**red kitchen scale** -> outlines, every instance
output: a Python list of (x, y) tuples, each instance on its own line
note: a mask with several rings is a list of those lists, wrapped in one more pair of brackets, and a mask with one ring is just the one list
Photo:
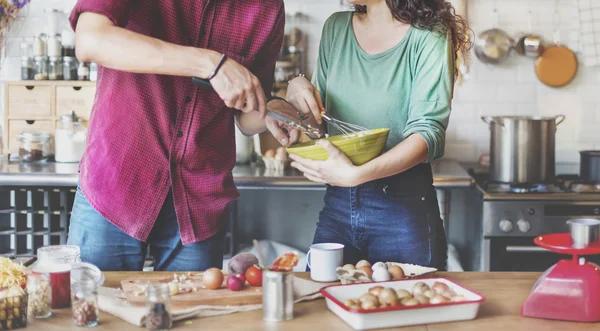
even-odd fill
[(600, 321), (600, 267), (594, 263), (588, 262), (582, 256), (587, 255), (600, 254), (600, 243), (581, 249), (572, 247), (570, 233), (559, 233), (540, 236), (534, 239), (535, 244), (553, 252), (574, 256), (571, 260), (566, 259), (560, 261), (544, 272), (534, 285), (531, 293), (522, 307), (521, 312), (523, 316), (538, 318), (560, 320), (586, 322), (595, 322)]

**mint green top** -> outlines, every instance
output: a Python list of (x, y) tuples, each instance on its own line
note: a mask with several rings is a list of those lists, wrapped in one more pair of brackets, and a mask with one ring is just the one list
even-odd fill
[[(320, 92), (328, 114), (333, 117), (346, 122), (360, 125), (369, 129), (390, 128), (390, 134), (385, 148), (386, 152), (412, 134), (417, 133), (423, 137), (428, 147), (427, 163), (444, 155), (445, 133), (450, 112), (453, 89), (453, 51), (450, 40), (444, 35), (426, 30), (410, 27), (406, 35), (397, 45), (379, 54), (368, 54), (358, 45), (352, 24), (353, 12), (339, 12), (332, 15), (326, 22), (323, 29), (318, 59), (312, 82)], [(331, 135), (340, 133), (329, 125), (328, 130)]]

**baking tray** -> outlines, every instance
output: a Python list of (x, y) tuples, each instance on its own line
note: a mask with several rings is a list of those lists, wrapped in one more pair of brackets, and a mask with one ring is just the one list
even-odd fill
[[(447, 278), (440, 277), (436, 278), (412, 279), (384, 282), (341, 285), (334, 285), (323, 288), (321, 292), (326, 299), (327, 307), (335, 314), (356, 330), (360, 330), (395, 327), (456, 321), (469, 320), (474, 319), (477, 315), (480, 305), (484, 300), (483, 296), (462, 286)], [(455, 302), (433, 305), (402, 306), (381, 308), (370, 310), (360, 310), (347, 308), (342, 302), (349, 299), (358, 298), (372, 287), (378, 285), (395, 289), (405, 289), (411, 292), (413, 285), (418, 282), (423, 282), (432, 287), (435, 282), (441, 282), (446, 284), (459, 295), (463, 295), (467, 300), (463, 302)]]

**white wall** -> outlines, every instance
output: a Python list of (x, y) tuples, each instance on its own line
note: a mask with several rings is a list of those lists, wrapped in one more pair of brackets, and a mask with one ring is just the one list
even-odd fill
[[(564, 114), (568, 118), (557, 130), (557, 162), (579, 162), (578, 151), (584, 149), (600, 149), (600, 135), (597, 128), (600, 124), (600, 68), (588, 68), (581, 65), (577, 78), (569, 85), (559, 89), (548, 88), (537, 81), (533, 69), (533, 60), (515, 55), (501, 66), (485, 66), (474, 57), (470, 79), (456, 89), (453, 112), (447, 134), (446, 157), (467, 161), (477, 160), (480, 154), (489, 151), (489, 135), (487, 126), (481, 122), (480, 117), (484, 115), (551, 115)], [(468, 8), (471, 27), (477, 33), (493, 26), (491, 15), (495, 1), (499, 7), (499, 26), (515, 36), (522, 31), (527, 31), (527, 20), (528, 0), (470, 0)], [(285, 0), (288, 12), (301, 12), (307, 16), (302, 19), (297, 19), (296, 24), (307, 33), (307, 51), (308, 72), (312, 71), (316, 57), (322, 24), (329, 15), (344, 8), (338, 0)], [(42, 0), (31, 3), (28, 18), (13, 29), (12, 36), (31, 36), (44, 21), (44, 8), (70, 8), (76, 0)], [(554, 0), (530, 0), (533, 8), (533, 29), (549, 41), (553, 40), (553, 26)], [(559, 0), (561, 36), (565, 44), (576, 50), (580, 47), (577, 41), (578, 33), (573, 24), (577, 19), (576, 11), (572, 0)], [(4, 64), (2, 79), (17, 79), (19, 75), (18, 56), (18, 44), (8, 50), (9, 57)]]

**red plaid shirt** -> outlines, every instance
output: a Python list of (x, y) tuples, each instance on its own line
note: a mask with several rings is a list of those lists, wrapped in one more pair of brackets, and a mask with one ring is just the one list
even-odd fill
[[(227, 205), (239, 195), (235, 186), (231, 171), (235, 164), (234, 111), (227, 108), (215, 92), (198, 89), (192, 85), (191, 78), (131, 73), (99, 67), (96, 95), (89, 130), (87, 150), (80, 164), (80, 185), (88, 201), (100, 214), (129, 235), (145, 242), (171, 188), (183, 245), (207, 239), (224, 228)], [(282, 0), (175, 0), (162, 1), (150, 0), (78, 0), (69, 19), (74, 29), (81, 12), (94, 12), (108, 17), (115, 25), (172, 43), (210, 49), (223, 53), (250, 69), (261, 81), (266, 92), (271, 90), (274, 67), (283, 40), (285, 16)]]

